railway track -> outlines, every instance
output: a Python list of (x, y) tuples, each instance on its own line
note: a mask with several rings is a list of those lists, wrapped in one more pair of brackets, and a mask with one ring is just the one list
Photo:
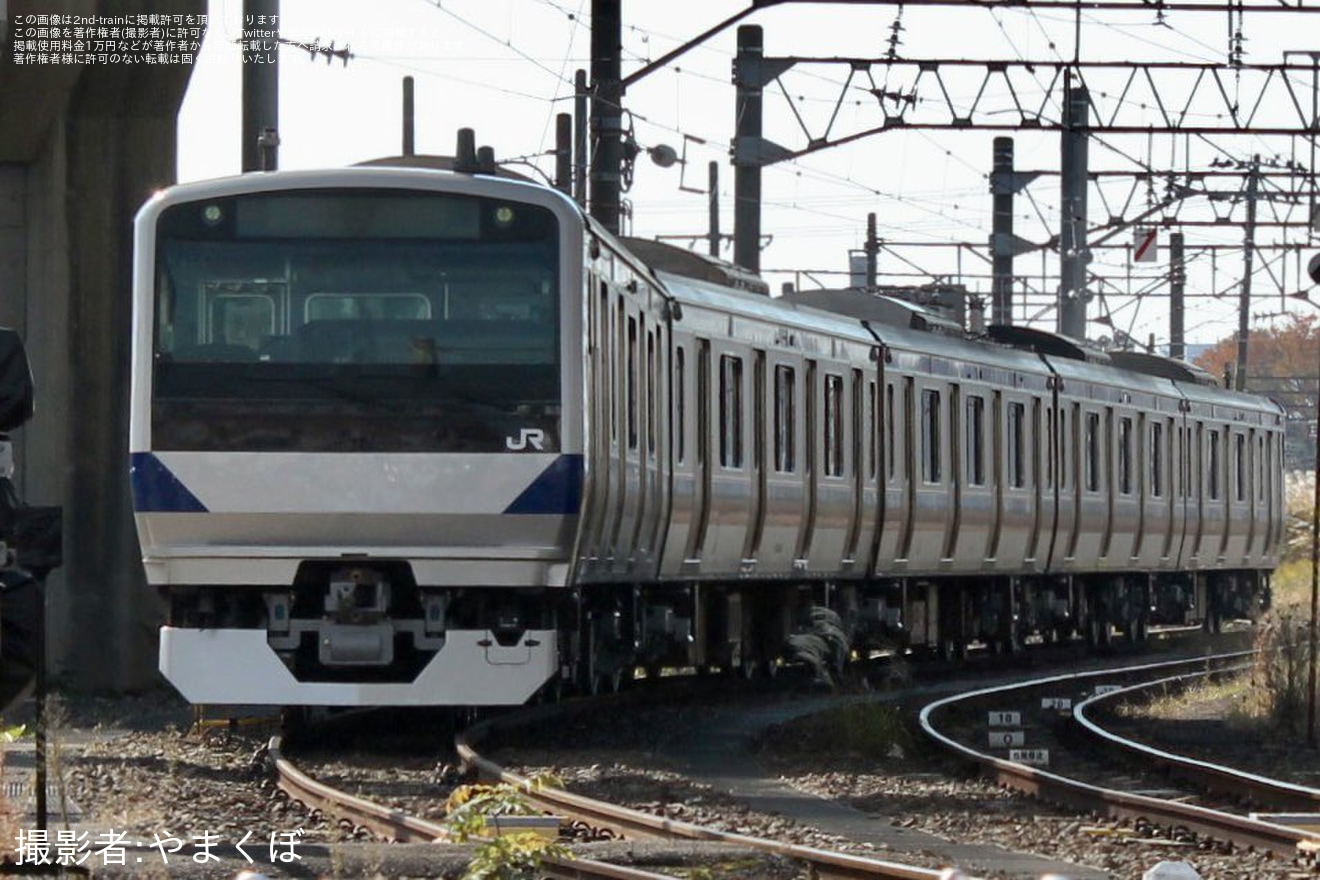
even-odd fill
[[(475, 751), (484, 737), (499, 727), (549, 722), (564, 709), (559, 706), (545, 706), (473, 726), (455, 739), (460, 758), (484, 779), (512, 784), (523, 789), (525, 800), (548, 813), (583, 824), (598, 835), (604, 832), (631, 840), (667, 840), (707, 842), (798, 862), (810, 876), (820, 878), (891, 878), (895, 880), (935, 880), (941, 873), (932, 869), (727, 832), (665, 818), (556, 789), (534, 787), (529, 780), (502, 767)], [(415, 816), (325, 784), (304, 773), (284, 753), (278, 736), (268, 746), (280, 790), (306, 805), (368, 829), (381, 839), (400, 842), (445, 843), (450, 836), (442, 824)], [(545, 867), (547, 876), (644, 880), (666, 876), (643, 870), (575, 857), (571, 860), (549, 859)]]
[[(1217, 841), (1268, 852), (1289, 858), (1312, 859), (1320, 846), (1320, 834), (1243, 815), (1221, 804), (1192, 803), (1189, 791), (1168, 789), (1166, 783), (1135, 780), (1068, 747), (1074, 714), (1086, 717), (1086, 705), (1150, 683), (1179, 677), (1170, 673), (1179, 668), (1211, 666), (1221, 672), (1240, 662), (1245, 655), (1238, 653), (1128, 667), (1124, 669), (1075, 673), (968, 692), (934, 701), (920, 711), (923, 732), (951, 752), (975, 764), (1002, 785), (1069, 807), (1135, 823), (1139, 827), (1187, 841)], [(1160, 767), (1177, 766), (1180, 778), (1199, 791), (1209, 791), (1244, 801), (1253, 798), (1266, 803), (1290, 803), (1299, 796), (1298, 786), (1233, 771), (1228, 768), (1163, 753), (1159, 758)], [(1092, 736), (1104, 736), (1107, 745), (1120, 746), (1118, 740), (1093, 725), (1080, 725)], [(1145, 676), (1143, 683), (1113, 684), (1133, 676)], [(1132, 751), (1151, 759), (1149, 751)]]

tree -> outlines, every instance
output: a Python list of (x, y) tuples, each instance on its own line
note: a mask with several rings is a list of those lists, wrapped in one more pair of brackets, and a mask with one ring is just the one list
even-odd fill
[[(1251, 331), (1248, 337), (1248, 369), (1246, 386), (1248, 390), (1272, 397), (1285, 407), (1288, 419), (1285, 454), (1286, 466), (1290, 468), (1308, 468), (1314, 465), (1314, 428), (1316, 421), (1317, 387), (1320, 375), (1320, 322), (1314, 314), (1288, 316), (1284, 323), (1266, 329)], [(1238, 339), (1235, 334), (1222, 340), (1196, 358), (1196, 364), (1217, 377), (1222, 377), (1228, 367), (1236, 364)]]

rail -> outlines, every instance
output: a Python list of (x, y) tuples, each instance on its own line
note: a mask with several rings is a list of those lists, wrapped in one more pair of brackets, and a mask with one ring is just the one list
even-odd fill
[(1109, 669), (1054, 676), (1011, 685), (986, 688), (937, 700), (922, 709), (919, 720), (925, 734), (949, 751), (974, 762), (1001, 784), (1061, 805), (1122, 819), (1139, 820), (1176, 828), (1245, 846), (1265, 849), (1291, 858), (1320, 845), (1320, 834), (1202, 807), (1093, 785), (982, 752), (941, 733), (936, 727), (932, 716), (956, 703), (1001, 693), (1087, 679), (1145, 672), (1181, 666), (1237, 661), (1245, 652), (1134, 666), (1119, 670)]

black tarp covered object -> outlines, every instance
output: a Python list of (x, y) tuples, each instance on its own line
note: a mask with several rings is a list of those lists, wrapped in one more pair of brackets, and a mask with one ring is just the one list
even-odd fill
[(0, 328), (0, 432), (12, 431), (22, 426), (32, 417), (34, 410), (34, 391), (31, 373), (23, 344), (17, 332), (7, 328)]

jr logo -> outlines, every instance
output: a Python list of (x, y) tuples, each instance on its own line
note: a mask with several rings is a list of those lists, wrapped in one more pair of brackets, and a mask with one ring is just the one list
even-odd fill
[(532, 428), (521, 428), (518, 437), (506, 437), (506, 448), (512, 451), (522, 451), (530, 448), (536, 451), (542, 451), (544, 444), (544, 430)]

